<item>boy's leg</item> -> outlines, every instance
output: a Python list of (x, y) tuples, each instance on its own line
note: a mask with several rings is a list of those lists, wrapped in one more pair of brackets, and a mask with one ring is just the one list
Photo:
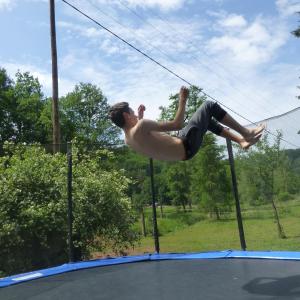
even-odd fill
[[(193, 115), (186, 126), (179, 132), (178, 137), (182, 139), (184, 143), (187, 153), (187, 159), (192, 158), (198, 151), (201, 146), (203, 138), (207, 130), (210, 130), (209, 126), (211, 125), (212, 117), (212, 108), (214, 105), (214, 103), (210, 101), (206, 101), (201, 105)], [(217, 125), (221, 126), (220, 124)]]
[(227, 113), (226, 113), (224, 117), (220, 120), (219, 121), (223, 124), (227, 126), (236, 131), (242, 135), (246, 141), (250, 142), (253, 140), (251, 139), (256, 139), (256, 136), (260, 135), (265, 128), (265, 125), (263, 124), (255, 128), (247, 129), (249, 128), (244, 127), (241, 125), (233, 118)]
[(233, 118), (217, 103), (212, 103), (211, 101), (210, 105), (211, 109), (211, 113), (214, 118), (223, 124), (227, 126), (236, 131), (242, 135), (246, 141), (252, 143), (252, 140), (256, 140), (256, 137), (262, 133), (262, 132), (265, 128), (265, 124), (261, 124), (259, 127), (249, 129), (245, 127), (240, 124)]
[[(189, 148), (190, 155), (187, 157), (189, 158), (193, 157), (197, 152), (201, 146), (203, 137), (207, 130), (209, 130), (220, 136), (230, 138), (238, 143), (245, 149), (246, 149), (251, 145), (257, 142), (260, 137), (261, 137), (261, 133), (264, 129), (264, 127), (258, 127), (254, 129), (248, 129), (242, 126), (231, 117), (218, 103), (210, 101), (205, 101), (194, 114), (187, 125), (179, 133), (179, 137), (184, 140), (187, 148)], [(244, 138), (244, 139), (241, 138), (228, 131), (228, 132), (219, 124), (212, 119), (212, 116), (218, 121), (226, 125), (240, 133)]]
[(212, 118), (209, 123), (207, 129), (213, 133), (219, 136), (221, 136), (221, 134), (224, 128), (221, 124), (217, 122)]
[(235, 134), (228, 129), (224, 127), (220, 135), (221, 136), (227, 139), (227, 138), (237, 143), (241, 146), (242, 149), (246, 150), (252, 145), (256, 143), (260, 139), (262, 134), (261, 133), (259, 134), (250, 141), (246, 141), (246, 139), (240, 136)]
[(261, 135), (262, 134), (259, 134), (249, 142), (250, 141), (246, 141), (245, 138), (241, 137), (242, 136), (237, 135), (225, 128), (220, 124), (213, 119), (212, 118), (208, 126), (208, 130), (217, 135), (226, 138), (228, 138), (233, 141), (239, 144), (243, 149), (247, 149), (252, 145), (254, 144), (260, 139)]

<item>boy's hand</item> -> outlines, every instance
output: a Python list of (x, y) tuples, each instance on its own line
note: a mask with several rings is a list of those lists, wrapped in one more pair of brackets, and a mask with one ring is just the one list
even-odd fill
[(139, 119), (143, 119), (144, 113), (144, 112), (146, 109), (144, 105), (142, 104), (141, 104), (138, 109), (138, 117)]
[(189, 89), (187, 88), (188, 87), (182, 86), (180, 90), (180, 102), (182, 102), (185, 106), (188, 97), (189, 95)]

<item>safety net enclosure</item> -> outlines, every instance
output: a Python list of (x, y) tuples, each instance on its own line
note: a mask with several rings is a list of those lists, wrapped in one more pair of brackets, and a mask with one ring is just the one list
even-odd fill
[(0, 299), (116, 299), (237, 299), (297, 299), (300, 295), (300, 252), (288, 252), (272, 251), (268, 252), (250, 251), (228, 251), (185, 254), (154, 254), (95, 260), (64, 265), (52, 268), (4, 278), (0, 280)]

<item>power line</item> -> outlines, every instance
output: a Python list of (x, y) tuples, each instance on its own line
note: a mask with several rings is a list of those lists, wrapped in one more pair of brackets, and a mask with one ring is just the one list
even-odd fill
[[(148, 24), (149, 25), (166, 38), (172, 41), (173, 41), (173, 38), (163, 32), (150, 22), (142, 17), (142, 16), (125, 4), (123, 0), (118, 0), (119, 3), (138, 18), (144, 23)], [(210, 57), (203, 49), (201, 49), (196, 45), (192, 42), (189, 41), (188, 44), (193, 46), (200, 50), (205, 56), (214, 62), (219, 66), (236, 81), (238, 81), (242, 83), (239, 79), (232, 74), (222, 65), (215, 60)], [(197, 56), (192, 54), (192, 57), (197, 60), (200, 64), (213, 73), (218, 77), (226, 82), (227, 78), (222, 76), (211, 68), (202, 62)], [(169, 22), (158, 15), (152, 12), (152, 15), (156, 16), (174, 32), (175, 32), (179, 33), (177, 29), (172, 26)], [(248, 96), (239, 89), (229, 84), (230, 87), (237, 91), (240, 95), (244, 96)], [(268, 104), (273, 105), (275, 105), (268, 100), (267, 100)], [(267, 99), (260, 95), (257, 96), (261, 98), (262, 99)], [(177, 36), (181, 37), (181, 33)], [(251, 95), (251, 99), (253, 99), (253, 95)], [(255, 99), (259, 100), (259, 98), (255, 97)], [(296, 130), (295, 126), (292, 128)]]
[[(62, 0), (62, 1), (81, 14), (102, 28), (133, 49), (159, 66), (167, 71), (190, 86), (196, 86), (191, 83), (159, 62), (127, 41), (106, 27), (101, 24), (97, 21), (76, 7), (65, 0)], [(256, 124), (250, 120), (243, 116), (224, 104), (220, 101), (211, 96), (202, 90), (200, 91), (208, 98), (218, 103), (219, 103), (227, 109), (245, 120), (250, 123), (256, 126)], [(299, 148), (299, 147), (283, 139), (282, 140), (291, 145), (297, 148)], [(269, 133), (274, 136), (277, 136), (271, 132), (267, 130), (265, 130)]]
[(133, 45), (106, 27), (101, 24), (97, 21), (86, 14), (68, 2), (64, 0), (61, 0), (65, 3), (81, 14), (95, 23), (102, 28), (107, 31), (114, 36), (144, 56), (153, 62), (166, 70), (181, 80), (189, 85), (193, 85), (192, 84), (171, 70), (160, 63), (156, 60), (151, 57), (142, 51), (137, 48)]
[[(97, 6), (90, 0), (87, 0), (87, 2), (100, 12), (100, 13), (114, 21), (114, 22), (118, 24), (123, 28), (127, 29), (128, 30), (135, 35), (138, 34), (132, 30), (128, 27), (125, 26), (115, 18), (105, 12)], [(167, 58), (170, 60), (171, 60), (177, 64), (177, 65), (182, 64), (178, 59), (175, 59), (167, 54), (159, 48), (153, 45), (149, 42), (143, 37), (141, 37), (144, 42), (148, 45), (152, 47), (152, 49), (155, 49), (161, 53)], [(155, 30), (156, 28), (149, 23)]]
[[(129, 28), (127, 27), (126, 27), (120, 22), (115, 18), (108, 14), (102, 10), (91, 1), (89, 0), (86, 1), (91, 5), (97, 10), (108, 18), (109, 18), (124, 28), (125, 28), (135, 35), (138, 34)], [(144, 38), (139, 35), (142, 40), (153, 49), (155, 49), (161, 53), (167, 58), (174, 61), (174, 62), (179, 63), (177, 59), (176, 61), (173, 57), (170, 56), (159, 48), (152, 44)]]

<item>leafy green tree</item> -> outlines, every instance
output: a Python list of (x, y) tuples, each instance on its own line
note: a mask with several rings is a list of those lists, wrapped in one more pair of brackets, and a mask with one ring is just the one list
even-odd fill
[[(186, 108), (185, 121), (187, 121), (191, 118), (193, 114), (200, 106), (206, 99), (206, 97), (202, 95), (201, 94), (202, 89), (199, 88), (195, 86), (191, 86), (189, 89), (189, 96), (187, 102)], [(160, 120), (170, 120), (174, 119), (175, 116), (178, 108), (179, 98), (179, 93), (174, 94), (176, 95), (171, 95), (169, 99), (171, 103), (166, 107), (161, 106), (159, 108), (161, 112), (160, 115)]]
[(13, 82), (6, 74), (5, 70), (1, 69), (0, 74), (0, 95), (1, 99), (0, 110), (0, 120), (1, 124), (0, 135), (0, 143), (2, 146), (4, 142), (8, 140), (16, 142), (31, 143), (35, 142), (46, 143), (47, 130), (41, 119), (41, 114), (45, 105), (45, 101), (39, 81), (27, 72), (23, 73), (17, 72), (16, 77), (16, 82)]
[[(187, 166), (188, 162), (183, 163), (169, 164), (166, 165), (166, 171), (164, 172), (166, 180), (165, 190), (164, 192), (171, 200), (174, 205), (183, 207), (184, 211), (186, 210), (186, 205), (190, 205), (190, 201), (188, 197), (189, 193), (189, 181), (190, 175), (189, 170)], [(191, 86), (189, 89), (189, 95), (186, 108), (186, 112), (185, 123), (190, 119), (192, 115), (200, 106), (205, 100), (205, 96), (201, 96), (201, 89), (195, 86)], [(169, 99), (170, 103), (167, 107), (160, 107), (160, 120), (172, 120), (175, 116), (178, 108), (179, 98), (179, 93), (174, 94), (176, 95), (171, 95)]]
[(62, 136), (64, 141), (70, 141), (75, 138), (80, 142), (89, 143), (96, 143), (103, 146), (111, 144), (120, 143), (119, 136), (121, 131), (115, 126), (113, 126), (108, 116), (109, 106), (107, 102), (107, 98), (103, 95), (101, 89), (96, 86), (89, 83), (81, 83), (76, 85), (74, 91), (73, 91), (60, 99)]
[[(247, 176), (249, 179), (248, 184), (254, 186), (255, 193), (252, 197), (257, 197), (258, 194), (265, 202), (271, 203), (274, 212), (274, 216), (277, 227), (279, 237), (284, 238), (286, 237), (282, 226), (279, 217), (277, 206), (275, 202), (276, 196), (278, 196), (279, 191), (276, 182), (276, 177), (286, 169), (285, 161), (282, 156), (284, 152), (280, 150), (280, 144), (282, 135), (279, 131), (274, 142), (271, 146), (267, 133), (265, 134), (261, 141), (246, 154), (243, 154), (246, 156), (253, 166), (252, 168), (244, 168), (242, 172), (246, 172)], [(283, 186), (287, 186), (284, 183)]]
[(222, 212), (231, 210), (232, 202), (229, 179), (227, 175), (225, 163), (223, 159), (223, 147), (217, 145), (214, 136), (209, 134), (205, 136), (204, 145), (195, 158), (193, 162), (193, 169), (191, 179), (190, 195), (194, 203), (196, 203), (207, 212), (219, 219)]
[(118, 160), (115, 167), (123, 170), (126, 177), (130, 179), (128, 191), (128, 196), (130, 197), (132, 206), (139, 216), (141, 222), (142, 234), (146, 237), (146, 222), (145, 217), (144, 208), (147, 204), (151, 203), (151, 196), (149, 180), (149, 175), (147, 171), (149, 163), (148, 159), (134, 152), (127, 147), (123, 147), (117, 150), (117, 154)]
[(169, 165), (165, 175), (167, 179), (168, 195), (172, 200), (172, 204), (178, 207), (182, 206), (183, 210), (186, 211), (186, 207), (189, 203), (189, 199), (188, 197), (189, 193), (190, 179), (190, 174), (189, 169), (187, 163), (174, 163)]
[(2, 148), (4, 142), (12, 137), (14, 133), (14, 129), (13, 112), (15, 108), (15, 101), (11, 101), (14, 100), (13, 92), (13, 82), (8, 76), (5, 70), (0, 68), (0, 147)]
[[(200, 203), (201, 198), (201, 206), (208, 211), (213, 212), (219, 217), (221, 210), (227, 209), (230, 205), (230, 201), (228, 197), (228, 178), (221, 154), (223, 150), (216, 145), (216, 141), (214, 135), (206, 135), (205, 140), (205, 147), (202, 148), (192, 161), (186, 162), (182, 164), (176, 164), (168, 166), (167, 177), (169, 195), (173, 200), (173, 204), (181, 205), (185, 208), (186, 204), (191, 203), (191, 198), (196, 203)], [(201, 93), (201, 89), (195, 86), (191, 86), (189, 90), (189, 96), (186, 109), (186, 122), (190, 119), (195, 112), (206, 99)], [(175, 115), (178, 107), (179, 93), (170, 97), (171, 104), (167, 107), (160, 107), (161, 112), (160, 119), (172, 119)]]
[(168, 164), (166, 163), (162, 164), (162, 168), (160, 173), (155, 173), (155, 186), (157, 187), (157, 191), (156, 196), (157, 196), (157, 200), (160, 206), (160, 217), (163, 218), (164, 216), (163, 206), (166, 205), (170, 205), (172, 200), (169, 194), (168, 183), (168, 181), (166, 175)]
[(239, 153), (235, 160), (236, 169), (238, 174), (237, 179), (238, 177), (238, 182), (239, 196), (242, 203), (248, 203), (253, 206), (263, 204), (268, 202), (265, 198), (261, 196), (260, 189), (260, 185), (258, 177), (256, 173), (257, 168), (250, 156), (246, 155), (242, 155), (242, 153)]
[[(9, 274), (55, 265), (67, 261), (67, 196), (66, 185), (67, 167), (66, 158), (63, 154), (49, 155), (39, 146), (13, 146), (9, 144), (4, 147), (8, 154), (0, 158), (0, 254), (0, 268), (2, 273)], [(73, 172), (74, 234), (74, 241), (77, 252), (77, 258), (88, 258), (93, 250), (102, 251), (113, 249), (116, 253), (134, 244), (138, 237), (132, 229), (135, 219), (126, 193), (129, 182), (121, 171), (101, 169), (101, 159), (96, 160), (87, 155), (82, 159), (78, 159), (75, 150)], [(96, 157), (107, 156), (105, 152), (99, 151)]]

